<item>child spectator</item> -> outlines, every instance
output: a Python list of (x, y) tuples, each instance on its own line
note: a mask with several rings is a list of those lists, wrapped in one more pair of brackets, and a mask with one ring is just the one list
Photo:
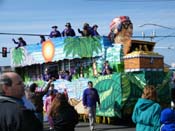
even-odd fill
[(52, 89), (49, 93), (49, 95), (46, 99), (44, 103), (44, 112), (45, 110), (47, 115), (50, 128), (51, 131), (53, 128), (53, 122), (51, 116), (49, 116), (50, 108), (53, 100), (55, 96), (54, 92)]

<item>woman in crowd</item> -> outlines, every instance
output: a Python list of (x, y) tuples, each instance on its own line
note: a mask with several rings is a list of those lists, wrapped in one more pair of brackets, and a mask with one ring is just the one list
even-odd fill
[(53, 101), (52, 105), (51, 106), (49, 115), (52, 117), (53, 122), (54, 126), (54, 130), (57, 131), (74, 131), (75, 126), (78, 122), (78, 114), (76, 110), (75, 111), (74, 107), (69, 104), (67, 98), (66, 100), (66, 96), (64, 94), (58, 93)]
[(157, 103), (156, 102), (157, 96), (155, 87), (151, 85), (146, 85), (144, 88), (142, 96), (142, 98), (139, 98), (136, 104), (132, 115), (132, 119), (135, 124), (136, 122), (136, 131), (160, 131), (160, 120), (161, 108), (159, 104)]

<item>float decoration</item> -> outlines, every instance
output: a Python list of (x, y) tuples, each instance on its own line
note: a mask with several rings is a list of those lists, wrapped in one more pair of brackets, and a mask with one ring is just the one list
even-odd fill
[(116, 44), (123, 44), (124, 46), (124, 54), (127, 54), (129, 46), (130, 46), (132, 34), (133, 34), (133, 25), (129, 17), (127, 16), (121, 16), (114, 18), (110, 24), (110, 30), (109, 37), (112, 42)]
[(55, 54), (55, 48), (53, 44), (50, 40), (46, 40), (48, 41), (44, 41), (42, 44), (42, 54), (45, 60), (45, 62), (51, 62)]
[(163, 71), (164, 67), (163, 56), (157, 53), (153, 52), (154, 47), (155, 43), (156, 42), (149, 42), (138, 40), (132, 40), (131, 43), (131, 45), (128, 51), (129, 53), (124, 56), (124, 64), (125, 72), (143, 71)]
[[(160, 104), (164, 104), (168, 105), (170, 101), (169, 92), (170, 94), (170, 87), (168, 81), (170, 76), (169, 73), (164, 73), (162, 69), (163, 65), (163, 60), (162, 56), (158, 54), (153, 52), (155, 42), (150, 42), (135, 40), (131, 40), (132, 32), (132, 24), (128, 16), (121, 16), (114, 19), (110, 29), (111, 33), (111, 37), (113, 34), (113, 39), (114, 43), (111, 43), (107, 37), (65, 37), (67, 38), (62, 37), (53, 39), (50, 40), (55, 48), (55, 52), (51, 62), (47, 63), (44, 58), (42, 52), (42, 44), (36, 44), (24, 46), (26, 47), (22, 49), (22, 55), (18, 58), (14, 59), (17, 53), (15, 49), (12, 55), (13, 60), (12, 66), (19, 67), (15, 69), (23, 73), (25, 72), (32, 78), (31, 76), (36, 75), (42, 70), (45, 65), (47, 66), (50, 64), (52, 68), (55, 64), (58, 70), (60, 70), (60, 66), (62, 70), (68, 70), (72, 66), (79, 68), (80, 73), (78, 79), (77, 77), (70, 82), (60, 79), (54, 82), (57, 88), (57, 85), (62, 85), (58, 90), (63, 90), (62, 87), (67, 88), (68, 90), (69, 98), (74, 98), (79, 101), (81, 100), (83, 91), (87, 86), (87, 81), (91, 80), (94, 84), (94, 86), (98, 91), (100, 96), (101, 104), (101, 108), (97, 110), (97, 116), (116, 117), (125, 117), (125, 115), (131, 115), (134, 106), (138, 98), (140, 98), (144, 85), (148, 84), (152, 84), (156, 86), (158, 91), (158, 96)], [(102, 75), (98, 74), (102, 67), (104, 60), (108, 60), (113, 69), (113, 73), (109, 75)], [(150, 62), (152, 62), (152, 57), (154, 61), (152, 65), (157, 66), (155, 60), (157, 59), (161, 60), (160, 67), (155, 68), (158, 70), (153, 70), (147, 71), (150, 67)], [(116, 69), (125, 63), (125, 71), (126, 72), (122, 72), (124, 68)], [(131, 71), (136, 68), (139, 68), (140, 70)], [(79, 74), (75, 70), (75, 75)], [(133, 62), (137, 62), (133, 65), (131, 63)], [(122, 54), (124, 49), (124, 55)], [(81, 110), (78, 107), (77, 110)]]

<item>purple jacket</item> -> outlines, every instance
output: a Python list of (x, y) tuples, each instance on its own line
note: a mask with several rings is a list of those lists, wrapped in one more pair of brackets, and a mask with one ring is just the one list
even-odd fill
[(61, 33), (57, 30), (55, 31), (51, 31), (50, 35), (48, 36), (51, 38), (61, 37)]
[(62, 36), (75, 36), (75, 31), (71, 28), (67, 29), (64, 29), (62, 33)]
[(92, 107), (95, 106), (96, 108), (96, 105), (97, 101), (99, 105), (100, 103), (100, 101), (98, 93), (96, 89), (94, 88), (88, 88), (84, 90), (83, 97), (83, 105), (88, 107)]

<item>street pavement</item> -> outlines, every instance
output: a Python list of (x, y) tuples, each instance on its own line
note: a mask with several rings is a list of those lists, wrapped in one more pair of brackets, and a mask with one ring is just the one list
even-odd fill
[[(96, 124), (95, 129), (95, 131), (135, 131), (135, 127), (130, 127), (126, 125), (123, 125), (119, 124), (121, 125), (116, 125), (102, 124)], [(89, 123), (87, 122), (79, 122), (76, 127), (75, 130), (76, 131), (90, 131), (89, 128)], [(46, 121), (44, 124), (45, 129), (44, 127), (44, 131), (49, 131), (48, 123)]]
[[(117, 131), (115, 130), (120, 131), (135, 131), (135, 128), (134, 127), (130, 127), (122, 125), (116, 125), (102, 124), (96, 124), (95, 128), (96, 130), (94, 131)], [(80, 122), (77, 126), (76, 125), (75, 131), (90, 131), (89, 128), (89, 123)]]

